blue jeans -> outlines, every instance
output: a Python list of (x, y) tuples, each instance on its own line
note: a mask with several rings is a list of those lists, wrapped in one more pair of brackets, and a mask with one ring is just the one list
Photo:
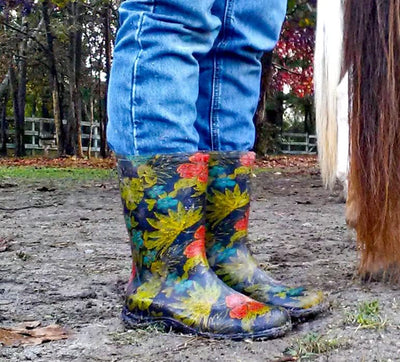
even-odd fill
[(255, 136), (253, 117), (258, 102), (261, 70), (260, 58), (263, 52), (271, 50), (277, 42), (286, 9), (286, 0), (125, 0), (120, 7), (120, 27), (117, 35), (109, 87), (107, 137), (111, 150), (120, 155), (150, 155), (160, 153), (193, 152), (200, 150), (235, 150), (244, 151), (252, 148)]

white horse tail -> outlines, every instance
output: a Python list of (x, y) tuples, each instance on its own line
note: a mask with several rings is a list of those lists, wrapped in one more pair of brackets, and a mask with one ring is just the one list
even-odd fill
[(338, 135), (337, 124), (337, 88), (340, 81), (342, 70), (343, 17), (342, 0), (319, 0), (317, 8), (316, 44), (315, 48), (314, 69), (314, 85), (316, 120), (316, 125), (318, 140), (318, 150), (321, 174), (325, 187), (333, 188), (336, 180), (337, 164)]

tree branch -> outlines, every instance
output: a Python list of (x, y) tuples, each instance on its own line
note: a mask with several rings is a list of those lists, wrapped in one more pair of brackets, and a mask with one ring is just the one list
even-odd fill
[(47, 48), (40, 42), (36, 39), (36, 36), (40, 28), (43, 24), (43, 20), (40, 21), (37, 28), (35, 30), (33, 35), (30, 35), (27, 33), (8, 23), (1, 20), (0, 19), (0, 24), (4, 25), (6, 27), (10, 28), (10, 29), (15, 31), (20, 34), (25, 36), (27, 36), (31, 43), (32, 41), (39, 45), (39, 46), (42, 50), (46, 52), (47, 50)]

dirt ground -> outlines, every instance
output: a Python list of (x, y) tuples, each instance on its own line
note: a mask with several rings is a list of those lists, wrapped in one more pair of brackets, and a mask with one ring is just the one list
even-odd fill
[[(1, 347), (0, 361), (276, 361), (291, 361), (299, 358), (320, 361), (400, 361), (400, 305), (399, 288), (377, 283), (362, 284), (356, 276), (357, 256), (353, 234), (346, 228), (344, 218), (344, 204), (340, 202), (339, 191), (333, 193), (323, 189), (317, 172), (305, 174), (262, 172), (254, 180), (250, 240), (256, 258), (278, 278), (294, 285), (305, 285), (324, 290), (330, 301), (329, 310), (314, 320), (298, 325), (283, 338), (266, 341), (218, 341), (166, 332), (156, 328), (125, 330), (119, 318), (123, 301), (124, 287), (130, 273), (130, 260), (128, 240), (121, 211), (119, 195), (115, 180), (81, 182), (63, 181), (48, 181), (0, 180), (0, 237), (8, 241), (8, 249), (0, 253), (0, 326), (12, 326), (25, 321), (41, 321), (44, 326), (56, 323), (68, 328), (72, 334), (67, 340), (49, 342), (35, 346)], [(377, 301), (383, 321), (380, 328), (367, 328), (351, 322), (360, 304)], [(311, 338), (322, 353), (308, 354), (301, 351), (302, 343)], [(324, 347), (329, 345), (334, 349), (324, 352)]]

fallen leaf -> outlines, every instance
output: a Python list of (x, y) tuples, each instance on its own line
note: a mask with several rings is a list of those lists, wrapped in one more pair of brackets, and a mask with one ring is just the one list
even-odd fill
[(30, 345), (37, 345), (45, 342), (59, 340), (68, 338), (69, 334), (65, 328), (55, 324), (44, 327), (39, 327), (41, 323), (37, 321), (27, 322), (14, 327), (0, 327), (0, 344), (11, 347), (11, 346)]
[(79, 159), (75, 157), (54, 158), (34, 157), (20, 159), (16, 158), (0, 158), (0, 166), (31, 166), (39, 168), (44, 167), (71, 168), (80, 167), (93, 168), (110, 169), (114, 169), (116, 165), (116, 157), (110, 157), (105, 159), (99, 158), (83, 159)]
[(0, 252), (2, 252), (7, 251), (7, 250), (9, 246), (8, 241), (6, 239), (2, 238), (0, 238)]

